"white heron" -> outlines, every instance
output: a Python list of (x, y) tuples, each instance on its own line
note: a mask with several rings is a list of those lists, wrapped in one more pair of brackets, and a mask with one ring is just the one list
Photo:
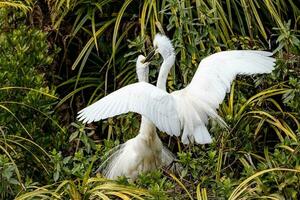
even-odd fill
[[(157, 134), (155, 125), (149, 120), (145, 116), (141, 116), (141, 122), (140, 129), (138, 135), (122, 144), (118, 150), (107, 160), (107, 164), (103, 171), (103, 173), (107, 178), (114, 179), (118, 178), (120, 176), (125, 176), (131, 179), (131, 180), (135, 180), (139, 173), (154, 170), (162, 166), (167, 166), (171, 164), (174, 159), (173, 154), (165, 147), (163, 145), (160, 139)], [(149, 70), (149, 62), (145, 62), (146, 57), (139, 55), (137, 59), (136, 66), (136, 71), (138, 78), (138, 82), (148, 82)]]
[(145, 116), (150, 120), (162, 131), (171, 135), (180, 136), (182, 130), (181, 140), (185, 145), (192, 141), (200, 144), (211, 143), (212, 139), (206, 127), (209, 117), (214, 118), (223, 124), (223, 121), (217, 113), (217, 109), (225, 97), (226, 93), (230, 90), (231, 83), (238, 73), (247, 75), (269, 73), (274, 69), (275, 64), (275, 60), (270, 52), (253, 50), (234, 50), (219, 52), (211, 55), (205, 58), (201, 61), (195, 74), (191, 82), (183, 89), (170, 93), (165, 92), (167, 77), (169, 72), (175, 61), (175, 56), (171, 42), (165, 35), (157, 34), (154, 39), (153, 44), (157, 52), (161, 54), (164, 60), (161, 66), (157, 83), (157, 87), (145, 82), (136, 83), (128, 85), (110, 94), (84, 109), (79, 112), (78, 119), (88, 123), (129, 112), (136, 112)]

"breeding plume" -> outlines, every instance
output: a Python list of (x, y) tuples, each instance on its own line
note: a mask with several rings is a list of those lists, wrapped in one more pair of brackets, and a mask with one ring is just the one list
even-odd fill
[[(138, 135), (120, 146), (119, 150), (118, 150), (108, 159), (108, 163), (104, 169), (103, 173), (106, 177), (111, 179), (115, 179), (120, 176), (125, 176), (133, 180), (136, 178), (139, 173), (144, 172), (150, 171), (158, 168), (162, 166), (166, 166), (170, 165), (173, 160), (173, 156), (171, 152), (169, 152), (167, 148), (164, 147), (156, 132), (156, 128), (154, 124), (149, 120), (146, 117), (142, 116), (140, 128)], [(139, 55), (136, 64), (136, 70), (139, 82), (148, 82), (149, 66), (148, 68), (149, 63), (145, 62), (145, 56)]]
[(136, 112), (145, 116), (150, 120), (162, 131), (172, 135), (178, 136), (182, 133), (181, 139), (184, 144), (195, 141), (200, 144), (210, 143), (212, 139), (206, 127), (209, 117), (214, 118), (223, 124), (223, 120), (217, 115), (217, 109), (225, 97), (230, 88), (231, 83), (238, 74), (250, 75), (257, 74), (269, 73), (274, 69), (275, 59), (271, 57), (272, 53), (264, 51), (248, 50), (235, 50), (219, 52), (211, 55), (205, 58), (201, 61), (195, 74), (190, 83), (183, 89), (170, 93), (165, 91), (167, 77), (169, 72), (175, 61), (175, 54), (170, 40), (165, 36), (158, 34), (155, 37), (153, 44), (159, 54), (160, 53), (164, 60), (161, 66), (158, 79), (157, 87), (145, 82), (135, 83), (124, 87), (103, 98), (79, 112), (79, 120), (89, 123), (128, 112)]

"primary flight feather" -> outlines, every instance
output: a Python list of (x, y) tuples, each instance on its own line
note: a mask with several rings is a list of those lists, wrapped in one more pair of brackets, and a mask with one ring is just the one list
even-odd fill
[(174, 99), (170, 98), (168, 93), (148, 83), (144, 82), (140, 82), (138, 83), (130, 84), (108, 95), (91, 105), (82, 110), (78, 114), (78, 119), (83, 121), (85, 123), (90, 123), (94, 121), (97, 121), (125, 113), (130, 112), (135, 112), (145, 116), (149, 118), (161, 130), (169, 133), (169, 134), (178, 136), (178, 131), (180, 124), (176, 111), (174, 109)]

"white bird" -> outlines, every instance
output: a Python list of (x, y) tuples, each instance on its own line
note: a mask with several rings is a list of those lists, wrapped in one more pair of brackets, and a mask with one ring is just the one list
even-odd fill
[[(121, 176), (125, 176), (131, 179), (131, 180), (135, 180), (138, 174), (142, 172), (146, 172), (157, 169), (162, 166), (167, 166), (171, 164), (174, 159), (173, 155), (162, 143), (156, 132), (156, 128), (154, 124), (146, 118), (147, 117), (142, 116), (139, 134), (135, 137), (129, 140), (120, 147), (105, 163), (108, 163), (103, 171), (104, 176), (110, 179), (115, 179)], [(145, 57), (141, 55), (137, 59), (136, 66), (136, 70), (139, 82), (148, 82), (149, 68), (149, 63), (145, 62)]]
[(217, 113), (217, 109), (225, 97), (226, 93), (230, 90), (231, 83), (238, 73), (247, 75), (269, 73), (274, 69), (275, 63), (275, 59), (271, 57), (272, 53), (264, 51), (248, 50), (235, 50), (219, 52), (211, 55), (205, 58), (201, 61), (195, 74), (191, 82), (183, 89), (168, 94), (165, 90), (168, 73), (175, 61), (175, 54), (170, 40), (165, 36), (157, 33), (153, 42), (154, 46), (162, 56), (164, 60), (161, 67), (156, 87), (148, 83), (143, 82), (131, 84), (120, 89), (103, 98), (79, 112), (78, 119), (88, 123), (129, 112), (136, 112), (145, 116), (155, 124), (160, 130), (172, 135), (178, 136), (182, 133), (181, 139), (184, 144), (191, 142), (195, 142), (200, 144), (211, 143), (212, 139), (206, 127), (209, 117), (217, 119), (221, 123), (225, 123)]

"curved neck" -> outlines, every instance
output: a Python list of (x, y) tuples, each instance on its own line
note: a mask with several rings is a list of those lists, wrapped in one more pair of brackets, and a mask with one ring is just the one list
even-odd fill
[(172, 66), (174, 65), (175, 61), (175, 56), (176, 55), (172, 54), (166, 58), (163, 62), (160, 69), (157, 81), (157, 87), (165, 91), (166, 91), (166, 85), (168, 74)]
[[(156, 134), (156, 128), (154, 124), (146, 117), (142, 115), (141, 120), (140, 129), (139, 133), (140, 135), (149, 139), (154, 138)], [(137, 68), (138, 81), (141, 82), (149, 82), (149, 69), (148, 67), (146, 68)]]
[(140, 82), (149, 82), (149, 68), (145, 69), (136, 69), (138, 78), (139, 83)]

